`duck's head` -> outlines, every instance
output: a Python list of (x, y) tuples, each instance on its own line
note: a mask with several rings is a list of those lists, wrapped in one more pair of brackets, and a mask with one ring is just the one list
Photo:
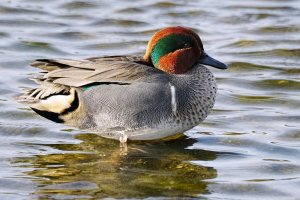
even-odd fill
[(184, 73), (192, 67), (197, 63), (212, 66), (221, 69), (226, 69), (227, 65), (223, 63), (212, 58), (205, 53), (201, 40), (197, 33), (192, 30), (188, 28), (182, 27), (169, 27), (164, 29), (160, 30), (153, 35), (149, 42), (144, 58), (147, 62), (152, 63), (155, 67), (168, 73), (177, 74)]

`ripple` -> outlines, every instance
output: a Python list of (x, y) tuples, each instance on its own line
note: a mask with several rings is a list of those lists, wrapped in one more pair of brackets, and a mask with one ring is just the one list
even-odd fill
[(77, 10), (82, 10), (91, 9), (95, 8), (96, 4), (91, 2), (79, 1), (75, 1), (71, 2), (65, 3), (60, 6), (60, 8), (68, 9)]
[(280, 140), (291, 141), (295, 142), (299, 142), (300, 140), (300, 130), (298, 129), (292, 128), (287, 129), (289, 130), (284, 131), (284, 133), (278, 136)]
[(231, 46), (242, 47), (253, 46), (257, 45), (258, 41), (250, 40), (249, 40), (243, 39), (245, 40), (240, 40), (229, 45)]
[(298, 27), (282, 26), (271, 26), (267, 27), (264, 27), (259, 29), (258, 32), (263, 33), (270, 33), (274, 34), (278, 33), (282, 33), (299, 32), (300, 30), (300, 28)]
[[(172, 198), (237, 199), (294, 199), (299, 197), (299, 178), (300, 174), (299, 157), (300, 152), (299, 139), (300, 104), (299, 93), (300, 32), (299, 23), (299, 2), (291, 0), (222, 1), (177, 1), (173, 0), (151, 1), (94, 1), (72, 0), (64, 1), (16, 0), (0, 2), (0, 68), (2, 76), (0, 82), (0, 179), (0, 199), (62, 199), (140, 198), (161, 199)], [(214, 110), (203, 123), (186, 132), (184, 137), (178, 140), (147, 142), (129, 142), (127, 151), (120, 149), (118, 141), (107, 140), (96, 135), (45, 120), (23, 105), (16, 103), (13, 99), (23, 87), (32, 87), (36, 86), (27, 78), (37, 73), (37, 69), (28, 66), (31, 61), (41, 57), (48, 58), (57, 57), (77, 58), (106, 55), (135, 54), (142, 55), (146, 48), (147, 41), (155, 31), (170, 25), (191, 27), (199, 33), (204, 44), (205, 50), (231, 66), (226, 71), (209, 68), (217, 78), (219, 90)]]
[(232, 72), (247, 71), (247, 72), (251, 71), (268, 70), (278, 70), (278, 69), (272, 66), (259, 65), (251, 63), (241, 62), (232, 62), (230, 65), (230, 69)]
[(4, 38), (9, 36), (10, 35), (4, 32), (0, 32), (0, 38)]
[(47, 25), (47, 27), (50, 28), (55, 28), (64, 27), (65, 25), (64, 23), (46, 22), (34, 20), (28, 20), (24, 21), (23, 19), (13, 19), (15, 20), (7, 19), (5, 20), (1, 19), (0, 22), (0, 26), (8, 27), (10, 28), (14, 27), (19, 28), (27, 28), (32, 27), (36, 28), (38, 26), (42, 26), (44, 27), (46, 23)]
[(145, 11), (145, 9), (143, 8), (131, 7), (129, 8), (123, 8), (118, 10), (118, 12), (123, 13), (141, 13)]
[(68, 53), (66, 52), (64, 52), (61, 48), (57, 48), (52, 45), (52, 44), (44, 42), (34, 41), (28, 41), (24, 40), (13, 44), (9, 47), (13, 49), (11, 50), (23, 52), (25, 51), (30, 52), (35, 52), (39, 51), (41, 53), (45, 53), (55, 55), (63, 55)]
[(270, 198), (275, 199), (286, 198), (284, 197), (289, 196), (288, 194), (279, 190), (272, 189), (270, 186), (264, 185), (257, 183), (239, 184), (229, 183), (226, 183), (222, 184), (217, 184), (213, 186), (211, 186), (211, 190), (215, 193), (213, 193), (212, 198), (229, 199), (234, 198), (238, 198), (237, 192), (241, 190), (243, 194), (247, 196), (258, 197)]
[(63, 32), (56, 33), (50, 34), (45, 34), (48, 36), (55, 37), (53, 38), (59, 39), (64, 41), (67, 40), (73, 41), (74, 40), (88, 40), (95, 39), (98, 37), (94, 34), (89, 33), (85, 32), (71, 31), (65, 31)]
[(291, 11), (298, 11), (299, 9), (293, 7), (287, 6), (231, 6), (227, 8), (236, 9), (245, 9), (262, 10), (268, 11), (271, 10), (275, 10), (288, 12)]
[(298, 81), (292, 80), (271, 79), (267, 80), (256, 81), (256, 83), (254, 84), (261, 88), (275, 89), (278, 90), (284, 89), (287, 90), (298, 90), (300, 87), (300, 82)]
[(97, 21), (92, 23), (91, 25), (94, 26), (106, 25), (111, 26), (120, 26), (124, 27), (137, 26), (144, 26), (149, 24), (147, 23), (142, 21), (132, 20), (121, 20), (109, 19), (105, 19), (103, 20)]
[(155, 8), (160, 8), (158, 9), (164, 8), (162, 9), (167, 8), (171, 8), (176, 7), (181, 5), (181, 4), (169, 1), (161, 1), (163, 2), (158, 2), (153, 4), (149, 7), (148, 8), (148, 9), (152, 7)]
[(297, 75), (298, 74), (300, 74), (300, 68), (288, 68), (290, 69), (286, 69), (282, 72), (286, 74), (296, 75), (295, 74)]
[(296, 59), (300, 58), (300, 49), (273, 49), (275, 50), (266, 51), (248, 52), (238, 53), (241, 54), (250, 56), (261, 57), (269, 56), (280, 57), (287, 57), (291, 59), (292, 58), (296, 58)]
[(19, 8), (13, 7), (9, 7), (1, 5), (0, 6), (0, 13), (5, 15), (9, 14), (10, 15), (16, 15), (25, 14), (30, 16), (38, 14), (45, 14), (45, 11), (33, 9), (27, 8), (23, 8), (17, 7)]
[(273, 101), (274, 97), (270, 96), (262, 96), (246, 95), (236, 95), (234, 96), (240, 100), (240, 101), (245, 102), (257, 102), (261, 104), (261, 103), (266, 102)]

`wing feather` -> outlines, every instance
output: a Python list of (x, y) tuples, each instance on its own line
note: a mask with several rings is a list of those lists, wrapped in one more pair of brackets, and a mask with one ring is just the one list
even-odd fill
[(96, 57), (83, 60), (61, 59), (42, 59), (38, 60), (31, 65), (47, 71), (48, 71), (40, 80), (42, 79), (67, 86), (76, 87), (80, 87), (88, 84), (105, 82), (106, 83), (120, 83), (129, 84), (147, 76), (154, 73), (165, 73), (153, 67), (148, 65), (143, 61), (142, 57), (126, 56), (112, 56), (110, 57)]
[(108, 84), (131, 84), (141, 79), (146, 78), (155, 74), (165, 73), (144, 62), (142, 57), (128, 56), (111, 56), (109, 57), (95, 57), (82, 60), (62, 59), (39, 59), (32, 63), (32, 66), (43, 70), (38, 76), (33, 78), (34, 81), (39, 84), (38, 88), (26, 90), (18, 99), (20, 101), (31, 104), (33, 107), (41, 102), (50, 98), (54, 95), (62, 95), (69, 98), (70, 92), (74, 86), (76, 88), (92, 84), (99, 84), (103, 83)]

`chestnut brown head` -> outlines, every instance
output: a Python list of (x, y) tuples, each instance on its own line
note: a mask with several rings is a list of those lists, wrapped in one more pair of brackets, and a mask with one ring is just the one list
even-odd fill
[(203, 45), (200, 38), (197, 33), (192, 30), (188, 28), (182, 27), (169, 27), (156, 32), (150, 40), (145, 54), (144, 59), (148, 62), (152, 63), (155, 67), (161, 70), (171, 74), (178, 74), (183, 73), (190, 69), (197, 63), (209, 65), (223, 69), (228, 67), (225, 64), (213, 59), (207, 55), (204, 51)]

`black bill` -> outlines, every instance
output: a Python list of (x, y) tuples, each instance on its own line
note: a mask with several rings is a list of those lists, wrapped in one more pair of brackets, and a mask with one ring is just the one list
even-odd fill
[(227, 69), (228, 67), (229, 66), (211, 57), (204, 52), (202, 56), (199, 60), (198, 63), (214, 67), (220, 69)]

